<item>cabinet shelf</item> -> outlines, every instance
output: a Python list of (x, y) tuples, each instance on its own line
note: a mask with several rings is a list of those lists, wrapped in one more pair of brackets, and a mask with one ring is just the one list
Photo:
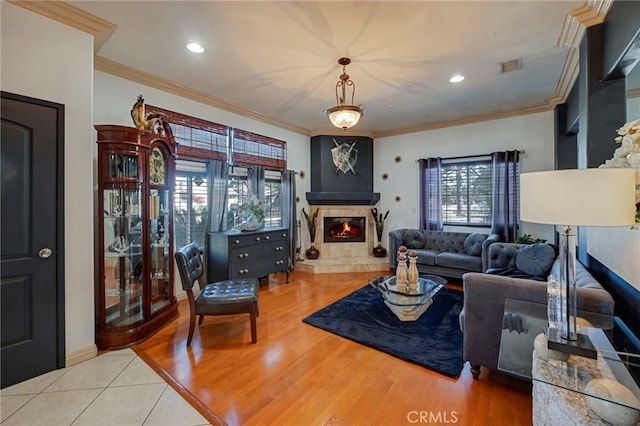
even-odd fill
[(150, 156), (162, 157), (165, 183), (173, 181), (175, 150), (171, 138), (141, 131), (128, 126), (95, 126), (98, 131), (99, 183), (99, 222), (97, 239), (99, 246), (98, 266), (100, 271), (96, 283), (96, 342), (99, 349), (126, 347), (144, 339), (174, 319), (178, 315), (177, 302), (174, 293), (172, 253), (170, 249), (173, 245), (173, 219), (170, 207), (174, 201), (171, 185), (151, 185)]

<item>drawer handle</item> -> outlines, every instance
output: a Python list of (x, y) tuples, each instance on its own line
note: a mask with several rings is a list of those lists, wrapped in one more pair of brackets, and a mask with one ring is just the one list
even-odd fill
[(270, 236), (265, 236), (265, 240), (269, 240), (270, 238)]
[(283, 232), (282, 237), (285, 237), (285, 239), (287, 235), (288, 234), (284, 233)]
[(258, 242), (262, 239), (260, 237), (256, 237), (255, 240), (255, 241), (259, 241)]
[(243, 257), (244, 259), (244, 254), (241, 253), (237, 256), (242, 259)]
[(236, 244), (239, 244), (240, 242), (241, 241), (237, 239), (233, 242)]

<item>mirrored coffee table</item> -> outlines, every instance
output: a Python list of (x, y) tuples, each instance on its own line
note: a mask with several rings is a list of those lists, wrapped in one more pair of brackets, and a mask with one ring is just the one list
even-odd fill
[(398, 286), (395, 276), (384, 276), (371, 279), (368, 283), (380, 291), (383, 297), (385, 303), (394, 314), (402, 321), (416, 321), (429, 307), (433, 302), (433, 298), (444, 286), (447, 282), (447, 279), (432, 275), (421, 275), (416, 284), (412, 286), (402, 284)]

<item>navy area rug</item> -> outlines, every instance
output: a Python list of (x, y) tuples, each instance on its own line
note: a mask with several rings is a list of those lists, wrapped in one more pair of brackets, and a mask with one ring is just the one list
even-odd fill
[(463, 292), (444, 288), (434, 297), (434, 302), (418, 320), (404, 322), (399, 320), (385, 304), (382, 296), (377, 289), (368, 285), (360, 289), (303, 319), (306, 323), (412, 363), (419, 365), (450, 377), (458, 377), (463, 369), (463, 336), (460, 330), (458, 316), (463, 306)]

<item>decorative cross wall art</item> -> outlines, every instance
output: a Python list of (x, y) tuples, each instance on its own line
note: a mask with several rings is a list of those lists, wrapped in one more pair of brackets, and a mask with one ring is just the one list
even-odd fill
[(341, 171), (344, 175), (351, 171), (354, 175), (358, 175), (358, 171), (356, 167), (358, 150), (357, 147), (357, 141), (345, 142), (340, 142), (334, 138), (333, 141), (335, 145), (331, 150), (333, 162), (336, 168), (336, 175)]

